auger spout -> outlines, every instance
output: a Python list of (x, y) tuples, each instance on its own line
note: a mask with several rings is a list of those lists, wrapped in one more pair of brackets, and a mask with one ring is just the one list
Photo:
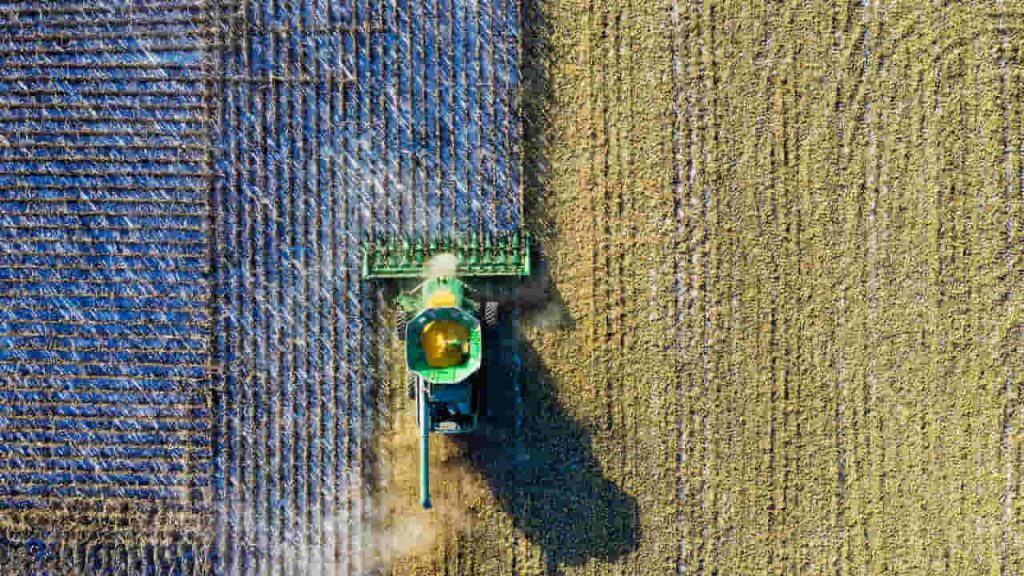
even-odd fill
[(418, 404), (420, 411), (420, 435), (420, 481), (421, 503), (424, 509), (429, 509), (432, 507), (430, 498), (429, 481), (429, 435), (430, 427), (428, 402), (424, 390), (423, 382), (419, 382), (417, 391), (418, 399)]

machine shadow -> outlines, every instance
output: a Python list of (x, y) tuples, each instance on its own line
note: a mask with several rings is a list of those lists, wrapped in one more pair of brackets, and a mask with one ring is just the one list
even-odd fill
[[(571, 330), (575, 324), (549, 274), (546, 257), (536, 262), (533, 284), (515, 294), (515, 302), (504, 302), (520, 312), (485, 337), (486, 346), (482, 385), (483, 401), (480, 425), (474, 434), (453, 438), (476, 470), (480, 472), (515, 526), (544, 551), (549, 574), (559, 573), (559, 565), (580, 565), (590, 559), (612, 561), (636, 549), (640, 538), (638, 501), (605, 476), (592, 450), (589, 431), (569, 415), (558, 400), (553, 377), (534, 348), (520, 336), (518, 322), (543, 331)], [(552, 33), (540, 0), (524, 0), (521, 4), (521, 99), (524, 221), (539, 249), (555, 234), (547, 206), (548, 164), (554, 95), (548, 74), (553, 62), (550, 38)]]
[(557, 399), (551, 375), (533, 348), (519, 337), (517, 328), (506, 323), (490, 339), (483, 385), (484, 401), (480, 425), (475, 433), (460, 439), (474, 468), (484, 476), (492, 492), (518, 528), (534, 543), (543, 548), (548, 566), (579, 565), (592, 558), (611, 561), (635, 549), (640, 536), (638, 502), (605, 476), (592, 451), (589, 432), (566, 412)]

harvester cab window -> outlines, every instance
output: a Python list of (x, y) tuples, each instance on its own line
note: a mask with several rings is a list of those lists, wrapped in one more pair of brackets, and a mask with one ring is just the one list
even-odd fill
[(464, 363), (469, 353), (469, 328), (460, 322), (452, 320), (436, 320), (428, 323), (423, 329), (421, 340), (428, 365), (432, 368), (446, 368), (459, 365)]

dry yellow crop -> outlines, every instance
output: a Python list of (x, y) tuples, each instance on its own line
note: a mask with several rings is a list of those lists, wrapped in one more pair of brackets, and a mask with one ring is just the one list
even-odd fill
[[(549, 260), (555, 302), (544, 310), (521, 311), (515, 341), (504, 346), (518, 352), (516, 421), (497, 435), (516, 464), (493, 464), (503, 452), (457, 445), (467, 479), (443, 494), (463, 505), (456, 524), (442, 527), (431, 548), (395, 562), (393, 574), (1018, 574), (1024, 572), (1024, 507), (1021, 500), (1024, 352), (1024, 237), (1024, 119), (1024, 4), (1018, 0), (935, 6), (920, 2), (780, 2), (648, 0), (537, 0), (524, 6), (525, 189), (528, 219)], [(530, 470), (540, 458), (549, 475)]]

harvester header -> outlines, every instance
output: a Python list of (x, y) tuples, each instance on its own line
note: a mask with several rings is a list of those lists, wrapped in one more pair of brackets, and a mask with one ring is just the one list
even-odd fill
[(378, 236), (365, 242), (363, 253), (363, 277), (367, 279), (385, 279), (418, 278), (423, 276), (425, 267), (435, 255), (452, 254), (459, 260), (455, 276), (462, 277), (529, 276), (531, 269), (529, 245), (529, 235), (525, 233), (505, 233), (494, 235), (473, 234), (416, 238), (401, 237), (394, 239)]

